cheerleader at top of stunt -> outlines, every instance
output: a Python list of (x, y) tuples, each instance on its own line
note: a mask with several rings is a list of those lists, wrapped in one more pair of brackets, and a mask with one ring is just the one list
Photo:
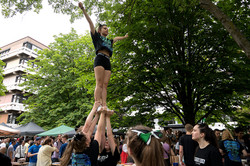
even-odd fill
[(96, 31), (92, 21), (91, 19), (85, 10), (82, 3), (80, 2), (79, 1), (79, 6), (81, 9), (89, 24), (90, 28), (91, 35), (94, 46), (95, 47), (96, 55), (94, 62), (94, 69), (96, 82), (95, 93), (94, 91), (95, 102), (96, 102), (100, 103), (104, 110), (107, 110), (106, 97), (107, 99), (107, 87), (110, 79), (111, 73), (111, 66), (110, 59), (112, 55), (113, 51), (113, 45), (116, 41), (121, 40), (122, 40), (128, 37), (127, 33), (125, 36), (119, 37), (115, 37), (115, 38), (111, 40), (107, 38), (108, 32), (108, 28), (106, 25), (102, 25), (100, 24), (98, 28), (98, 31)]

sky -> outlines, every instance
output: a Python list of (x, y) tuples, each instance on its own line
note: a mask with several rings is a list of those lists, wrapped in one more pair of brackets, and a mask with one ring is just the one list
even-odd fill
[[(45, 4), (43, 8), (38, 14), (34, 12), (30, 11), (15, 16), (11, 18), (5, 18), (0, 14), (0, 47), (1, 47), (18, 40), (25, 37), (29, 36), (43, 44), (48, 45), (54, 41), (54, 35), (57, 35), (61, 33), (66, 34), (70, 32), (72, 27), (76, 30), (79, 35), (83, 34), (88, 33), (89, 29), (89, 25), (85, 18), (79, 19), (81, 20), (76, 20), (72, 25), (70, 22), (70, 16), (61, 14), (57, 14), (53, 12), (52, 7)], [(96, 19), (94, 15), (91, 18), (94, 24)]]

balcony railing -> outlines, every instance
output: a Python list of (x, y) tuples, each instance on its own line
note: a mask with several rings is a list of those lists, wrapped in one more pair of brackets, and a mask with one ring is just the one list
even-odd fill
[(25, 87), (20, 87), (19, 84), (21, 83), (13, 83), (15, 84), (11, 84), (5, 85), (8, 91), (14, 90), (18, 90), (22, 91)]
[(19, 64), (20, 65), (9, 68), (5, 68), (3, 74), (6, 75), (14, 72), (21, 71), (25, 72), (25, 69), (27, 69), (27, 65)]
[(1, 55), (0, 54), (0, 58), (1, 60), (5, 60), (7, 59), (15, 56), (19, 54), (24, 53), (34, 58), (37, 58), (38, 55), (37, 52), (34, 51), (26, 47), (22, 47), (20, 48), (7, 53), (5, 53)]
[(12, 111), (10, 110), (25, 112), (23, 111), (27, 111), (27, 109), (24, 104), (20, 103), (16, 103), (12, 102), (10, 103), (0, 104), (0, 110), (5, 111)]

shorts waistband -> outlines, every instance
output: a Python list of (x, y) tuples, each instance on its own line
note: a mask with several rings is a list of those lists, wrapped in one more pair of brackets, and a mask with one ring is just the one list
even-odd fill
[(98, 53), (97, 55), (100, 55), (106, 57), (108, 59), (110, 59), (110, 57), (102, 53)]

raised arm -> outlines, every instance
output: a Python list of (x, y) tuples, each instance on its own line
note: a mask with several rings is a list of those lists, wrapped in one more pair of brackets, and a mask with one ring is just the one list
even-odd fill
[(106, 120), (107, 134), (108, 140), (111, 150), (113, 157), (114, 155), (114, 154), (116, 146), (114, 139), (114, 137), (112, 131), (110, 120), (110, 118), (114, 112), (115, 111), (107, 111), (106, 116)]
[(93, 117), (97, 109), (100, 105), (100, 103), (95, 102), (93, 107), (87, 118), (83, 127), (82, 132), (87, 133), (88, 133), (89, 130), (91, 126)]
[(103, 133), (104, 132), (106, 131), (103, 131), (103, 126), (105, 126), (105, 113), (102, 109), (101, 107), (101, 114), (99, 119), (97, 128), (94, 139), (98, 142), (100, 148), (101, 146), (101, 141)]
[(89, 129), (87, 134), (89, 134), (87, 135), (91, 137), (91, 135), (92, 135), (98, 120), (100, 116), (100, 115), (99, 111), (98, 113), (96, 113), (94, 118), (91, 123), (91, 125)]
[(95, 30), (94, 25), (91, 19), (85, 10), (85, 8), (83, 6), (82, 2), (79, 2), (78, 6), (80, 7), (83, 12), (83, 13), (85, 16), (89, 24), (91, 33), (94, 34), (95, 34)]
[(126, 36), (118, 36), (113, 39), (113, 45), (116, 41), (121, 40), (128, 38), (128, 34), (124, 35)]

